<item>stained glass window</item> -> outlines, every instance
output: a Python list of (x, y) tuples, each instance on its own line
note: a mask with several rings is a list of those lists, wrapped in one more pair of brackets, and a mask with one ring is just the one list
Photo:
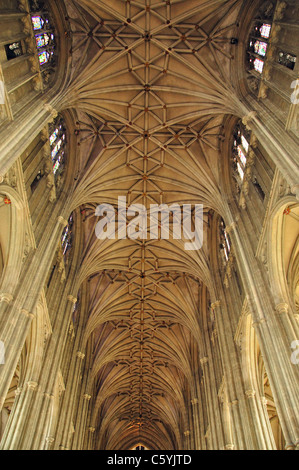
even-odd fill
[(250, 135), (244, 126), (240, 122), (237, 126), (234, 132), (233, 151), (233, 163), (234, 169), (239, 178), (240, 187), (244, 179), (246, 166), (247, 165), (248, 153), (250, 149)]
[(32, 16), (32, 20), (33, 28), (34, 30), (38, 30), (42, 29), (45, 23), (41, 16)]
[(64, 257), (65, 256), (72, 245), (72, 239), (73, 219), (73, 215), (71, 215), (68, 221), (68, 225), (65, 228), (62, 235), (61, 240), (61, 244), (63, 252)]
[(247, 153), (249, 150), (249, 144), (247, 140), (242, 133), (241, 138), (241, 140), (243, 147)]
[(255, 59), (254, 62), (254, 68), (257, 72), (262, 73), (263, 71), (264, 65), (264, 61), (263, 61), (259, 59)]
[(270, 37), (271, 31), (271, 24), (265, 24), (265, 23), (261, 26), (260, 31), (260, 33), (261, 37), (269, 39), (268, 38)]
[(231, 250), (231, 243), (230, 238), (226, 230), (226, 228), (225, 224), (223, 220), (221, 220), (220, 225), (220, 237), (221, 245), (220, 245), (223, 251), (226, 263), (228, 261)]
[(242, 146), (238, 146), (237, 151), (238, 149), (238, 155), (240, 160), (244, 167), (246, 166), (247, 160), (246, 156), (245, 156), (241, 147)]
[[(38, 53), (38, 57), (41, 70), (49, 70), (50, 66), (54, 64), (55, 62), (54, 54), (55, 50), (55, 38), (52, 26), (47, 11), (43, 9), (43, 4), (40, 5), (40, 10), (36, 10), (36, 8), (32, 11), (42, 11), (42, 14), (35, 14), (33, 13), (31, 17), (35, 39), (36, 46)], [(33, 8), (35, 4), (31, 4), (31, 8)]]
[(266, 42), (256, 41), (254, 45), (254, 47), (255, 53), (256, 53), (264, 57), (266, 56), (268, 45)]
[(46, 33), (44, 33), (44, 34), (36, 36), (36, 40), (37, 48), (40, 48), (48, 45), (50, 42), (51, 37)]
[(39, 55), (39, 61), (40, 65), (42, 65), (48, 62), (50, 57), (50, 53), (49, 53), (46, 51), (45, 51), (40, 54)]
[(53, 167), (53, 172), (56, 178), (60, 174), (61, 174), (64, 168), (65, 161), (66, 137), (66, 131), (64, 123), (62, 118), (58, 117), (50, 128), (49, 131), (49, 140), (51, 152), (51, 156)]
[[(249, 67), (249, 72), (257, 77), (263, 74), (265, 63), (270, 45), (270, 40), (272, 29), (272, 23), (274, 16), (275, 9), (273, 5), (267, 5), (263, 3), (253, 22), (251, 31), (249, 37), (247, 52), (247, 59)], [(250, 81), (256, 85), (253, 91), (259, 92), (255, 82)]]

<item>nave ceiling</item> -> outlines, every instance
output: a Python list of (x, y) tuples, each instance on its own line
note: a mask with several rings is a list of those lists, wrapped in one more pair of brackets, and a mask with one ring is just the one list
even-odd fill
[[(184, 409), (197, 394), (196, 383), (202, 376), (200, 360), (206, 353), (202, 333), (203, 329), (213, 329), (208, 306), (213, 287), (210, 265), (210, 249), (207, 241), (211, 210), (221, 214), (224, 210), (220, 187), (219, 161), (224, 119), (227, 115), (239, 115), (242, 109), (232, 86), (235, 47), (230, 41), (237, 33), (236, 23), (242, 2), (238, 0), (151, 0), (137, 1), (65, 0), (72, 37), (72, 70), (69, 84), (60, 95), (60, 108), (73, 113), (77, 134), (76, 185), (71, 203), (72, 210), (80, 207), (84, 214), (84, 243), (79, 278), (89, 297), (90, 312), (85, 331), (85, 343), (92, 341), (94, 358), (92, 368), (97, 398), (92, 420), (99, 433), (99, 445), (109, 448), (143, 442), (150, 446), (169, 448), (181, 445), (179, 428), (187, 422)], [(96, 205), (104, 203), (117, 204), (117, 196), (126, 196), (128, 204), (142, 204), (149, 208), (150, 204), (204, 204), (204, 247), (198, 251), (185, 251), (182, 240), (97, 240), (94, 234), (96, 221), (94, 215)]]

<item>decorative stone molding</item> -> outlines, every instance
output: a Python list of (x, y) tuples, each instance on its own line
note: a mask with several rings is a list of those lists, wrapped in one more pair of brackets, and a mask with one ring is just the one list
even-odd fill
[(84, 400), (89, 401), (90, 401), (91, 397), (92, 396), (88, 394), (84, 394), (83, 397)]
[(224, 448), (226, 450), (230, 451), (234, 450), (234, 446), (235, 448), (234, 444), (226, 444)]
[(30, 312), (29, 311), (25, 309), (21, 309), (20, 312), (28, 318), (32, 319), (36, 316)]
[(199, 400), (197, 399), (199, 398), (194, 398), (191, 400), (191, 404), (194, 406), (197, 405)]
[(54, 395), (50, 393), (46, 392), (44, 392), (44, 397), (50, 399), (54, 399)]
[(67, 300), (73, 303), (73, 304), (77, 304), (75, 303), (79, 300), (78, 299), (71, 295), (68, 295), (67, 298)]
[(242, 122), (246, 127), (248, 130), (252, 130), (250, 128), (250, 122), (252, 122), (257, 116), (257, 112), (253, 111), (252, 110), (249, 114), (243, 117)]
[(256, 396), (256, 392), (253, 390), (248, 390), (244, 392), (246, 393), (244, 394), (248, 397), (246, 398), (254, 398)]
[(47, 103), (47, 104), (44, 105), (44, 109), (48, 112), (49, 112), (49, 113), (51, 117), (49, 120), (50, 123), (54, 121), (54, 119), (56, 119), (58, 115), (57, 109), (56, 111), (51, 105)]
[(18, 387), (15, 391), (15, 395), (16, 397), (20, 395), (22, 392), (23, 388), (22, 387)]
[(79, 351), (78, 351), (76, 355), (79, 359), (83, 360), (85, 358), (85, 354)]
[(225, 228), (226, 232), (229, 234), (231, 231), (236, 229), (236, 222), (232, 222), (230, 225)]
[(13, 298), (13, 296), (11, 294), (7, 293), (0, 293), (0, 303), (3, 302), (8, 303), (6, 304), (10, 304), (12, 302)]
[(38, 385), (38, 383), (33, 381), (28, 381), (27, 384), (26, 383), (28, 389), (35, 391), (37, 389)]
[(216, 301), (211, 304), (211, 308), (214, 310), (217, 310), (215, 309), (220, 308), (221, 304), (222, 303), (218, 300), (219, 301)]
[(187, 439), (190, 435), (191, 434), (189, 430), (188, 430), (184, 432), (184, 435)]
[(93, 427), (89, 427), (88, 430), (90, 433), (94, 433), (96, 429)]
[(27, 1), (25, 0), (19, 0), (18, 5), (18, 7), (20, 11), (25, 12), (27, 11)]
[(58, 220), (58, 224), (59, 223), (64, 227), (66, 227), (68, 225), (68, 221), (61, 216), (59, 216), (57, 220)]
[(263, 83), (262, 82), (259, 90), (259, 98), (264, 99), (266, 99), (268, 97), (269, 87), (268, 87)]
[(203, 365), (208, 363), (208, 357), (204, 357), (200, 359), (201, 364)]
[(276, 18), (275, 16), (276, 21), (278, 20), (282, 20), (284, 17), (285, 10), (287, 6), (286, 2), (282, 1), (281, 3), (280, 1), (276, 9)]
[(268, 403), (268, 399), (267, 401), (266, 397), (262, 396), (264, 397), (261, 397), (261, 403), (266, 407)]
[(286, 303), (280, 303), (276, 305), (275, 310), (277, 314), (287, 314), (289, 310), (289, 305)]
[(55, 440), (53, 437), (48, 436), (48, 437), (45, 438), (46, 445), (49, 451), (50, 450), (51, 450), (53, 444)]

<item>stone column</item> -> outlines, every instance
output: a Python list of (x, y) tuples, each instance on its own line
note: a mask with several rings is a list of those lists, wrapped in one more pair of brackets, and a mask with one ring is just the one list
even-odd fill
[(5, 364), (0, 367), (0, 410), (2, 407), (6, 396), (22, 349), (29, 331), (30, 326), (35, 314), (35, 309), (49, 268), (50, 262), (56, 249), (63, 227), (68, 223), (61, 216), (55, 221), (49, 224), (47, 231), (48, 239), (46, 235), (35, 253), (28, 257), (27, 263), (24, 267), (19, 284), (15, 293), (7, 296), (2, 294), (0, 305), (5, 321), (1, 321), (1, 326), (0, 337), (5, 346)]
[(63, 398), (63, 402), (60, 411), (60, 418), (57, 429), (56, 436), (56, 443), (55, 447), (57, 450), (60, 446), (67, 447), (69, 438), (69, 434), (73, 418), (75, 408), (76, 404), (77, 392), (79, 377), (82, 367), (82, 362), (85, 358), (85, 354), (80, 351), (75, 352), (74, 350), (77, 346), (75, 343), (73, 351), (73, 356), (70, 363), (69, 368), (69, 372), (66, 383), (66, 390)]
[[(233, 433), (234, 444), (238, 450), (253, 450), (258, 448), (258, 440), (257, 436), (258, 430), (254, 428), (251, 418), (250, 411), (245, 400), (243, 383), (240, 364), (235, 345), (233, 335), (230, 319), (225, 306), (218, 300), (211, 305), (215, 315), (219, 339), (226, 384), (230, 384), (227, 390), (228, 403), (230, 410)], [(219, 285), (217, 289), (221, 290)]]
[(23, 153), (33, 140), (46, 125), (51, 122), (57, 117), (58, 113), (54, 106), (57, 106), (54, 100), (50, 100), (48, 104), (44, 101), (48, 98), (43, 97), (39, 97), (28, 107), (24, 108), (20, 115), (6, 127), (0, 130), (0, 181), (16, 160)]
[(200, 441), (199, 428), (200, 430), (199, 421), (199, 415), (198, 404), (198, 400), (197, 398), (193, 398), (191, 401), (192, 408), (192, 412), (194, 427), (195, 451), (196, 450), (201, 450)]
[(184, 449), (187, 450), (191, 450), (190, 447), (190, 431), (188, 430), (184, 432), (184, 438), (185, 436), (184, 443), (185, 441)]
[(228, 225), (243, 281), (248, 293), (248, 298), (253, 319), (253, 326), (256, 332), (266, 368), (285, 439), (287, 448), (299, 448), (299, 412), (298, 379), (299, 375), (298, 366), (291, 364), (291, 343), (288, 347), (287, 342), (293, 337), (294, 325), (287, 316), (287, 308), (283, 305), (274, 307), (275, 303), (271, 295), (270, 288), (265, 281), (266, 276), (262, 272), (259, 264), (253, 253), (247, 234), (239, 218), (238, 225), (234, 222)]

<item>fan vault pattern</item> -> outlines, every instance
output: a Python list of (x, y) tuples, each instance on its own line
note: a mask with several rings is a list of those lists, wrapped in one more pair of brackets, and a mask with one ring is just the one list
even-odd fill
[(202, 251), (186, 252), (182, 240), (97, 240), (94, 235), (96, 205), (103, 203), (117, 204), (117, 196), (126, 196), (128, 204), (139, 203), (149, 208), (150, 204), (203, 204), (205, 209), (205, 233), (209, 224), (209, 209), (223, 213), (218, 171), (219, 149), (224, 115), (242, 113), (230, 80), (234, 47), (231, 43), (240, 6), (239, 0), (153, 0), (135, 1), (67, 0), (67, 5), (72, 37), (72, 79), (62, 100), (62, 109), (70, 108), (76, 111), (76, 132), (78, 144), (77, 185), (71, 208), (84, 207), (85, 250), (82, 256), (80, 283), (88, 282), (90, 314), (85, 331), (85, 343), (94, 342), (92, 371), (97, 399), (92, 415), (92, 422), (97, 431), (100, 448), (122, 448), (140, 441), (157, 448), (179, 448), (191, 400), (199, 396), (199, 383), (202, 377), (200, 358), (207, 356), (203, 331), (213, 327), (211, 319), (207, 318), (209, 294), (213, 289), (209, 267), (209, 252), (206, 240)]

